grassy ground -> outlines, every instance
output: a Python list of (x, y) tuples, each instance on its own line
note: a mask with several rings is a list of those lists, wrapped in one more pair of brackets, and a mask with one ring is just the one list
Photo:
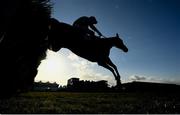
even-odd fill
[(1, 100), (0, 103), (0, 113), (180, 113), (180, 95), (178, 94), (169, 94), (163, 95), (165, 94), (143, 93), (81, 93), (59, 92), (30, 92), (28, 93), (24, 93), (6, 100)]

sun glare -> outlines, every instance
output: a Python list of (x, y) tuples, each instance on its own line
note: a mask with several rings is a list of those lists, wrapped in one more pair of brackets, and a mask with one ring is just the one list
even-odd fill
[(61, 56), (54, 52), (50, 51), (48, 51), (46, 60), (45, 61), (45, 68), (49, 70), (50, 71), (55, 72), (59, 71), (63, 71), (63, 67), (62, 69), (61, 67), (65, 66), (63, 59), (62, 60)]
[[(55, 81), (62, 84), (63, 80), (65, 82), (64, 78), (66, 75), (67, 65), (65, 60), (64, 57), (57, 53), (50, 50), (47, 51), (47, 55), (46, 59), (42, 60), (40, 66), (38, 68), (38, 73), (36, 77), (35, 81), (46, 81), (55, 82)], [(64, 82), (63, 84), (65, 84)]]

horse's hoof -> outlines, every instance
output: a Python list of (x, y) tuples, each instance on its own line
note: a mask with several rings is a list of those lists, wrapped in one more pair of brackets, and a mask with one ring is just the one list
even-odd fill
[(121, 85), (121, 80), (118, 79), (117, 82), (116, 86), (117, 84), (117, 86)]
[(117, 81), (116, 88), (117, 89), (122, 89), (122, 85), (120, 81), (121, 80)]
[(122, 90), (122, 86), (120, 85), (116, 85), (115, 88), (115, 90), (120, 91)]

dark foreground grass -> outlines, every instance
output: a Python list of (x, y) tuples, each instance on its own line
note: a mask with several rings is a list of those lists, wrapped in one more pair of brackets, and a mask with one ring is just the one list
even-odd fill
[(141, 93), (82, 93), (60, 92), (30, 92), (28, 93), (24, 93), (6, 100), (1, 100), (0, 103), (0, 113), (165, 113), (180, 113), (180, 95), (178, 94), (173, 93), (169, 94)]

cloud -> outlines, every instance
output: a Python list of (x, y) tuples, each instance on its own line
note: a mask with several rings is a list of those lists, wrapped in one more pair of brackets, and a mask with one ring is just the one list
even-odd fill
[(96, 64), (97, 63), (94, 63), (82, 58), (71, 52), (70, 51), (67, 57), (70, 62), (71, 60), (71, 64), (75, 69), (83, 71), (81, 70), (85, 70), (84, 71), (94, 67)]
[(144, 80), (142, 81), (146, 80), (146, 77), (142, 76), (132, 75), (131, 77), (130, 75), (130, 80), (137, 81), (141, 81)]
[(167, 79), (169, 80), (166, 79), (162, 81), (165, 83), (174, 84), (180, 85), (180, 79)]
[(129, 80), (132, 81), (141, 81), (148, 82), (163, 83), (176, 84), (180, 85), (180, 79), (175, 79), (171, 78), (173, 79), (169, 78), (168, 79), (166, 78), (153, 77), (147, 76), (133, 75), (129, 77)]
[(66, 57), (72, 61), (78, 61), (79, 59), (80, 58), (76, 55), (72, 53), (68, 53), (70, 54)]
[(153, 77), (140, 75), (133, 75), (129, 77), (129, 80), (132, 81), (138, 81), (151, 82), (156, 82), (163, 83), (167, 80), (157, 77)]

